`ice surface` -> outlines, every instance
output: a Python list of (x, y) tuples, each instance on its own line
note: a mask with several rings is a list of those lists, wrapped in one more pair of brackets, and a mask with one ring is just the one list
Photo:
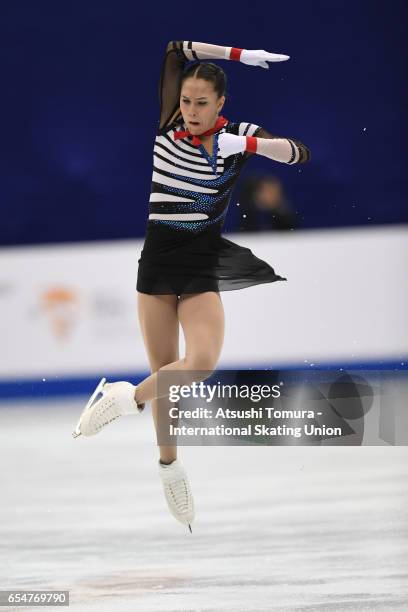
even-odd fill
[[(0, 531), (1, 553), (0, 576), (2, 589), (70, 590), (70, 609), (75, 611), (126, 612), (203, 612), (404, 610), (408, 609), (408, 477), (408, 447), (182, 447), (178, 454), (187, 467), (197, 509), (192, 534), (169, 514), (157, 472), (158, 454), (149, 405), (142, 415), (121, 417), (93, 438), (70, 437), (86, 399), (68, 401), (22, 402), (0, 406), (1, 490)], [(12, 610), (45, 609), (19, 607)]]

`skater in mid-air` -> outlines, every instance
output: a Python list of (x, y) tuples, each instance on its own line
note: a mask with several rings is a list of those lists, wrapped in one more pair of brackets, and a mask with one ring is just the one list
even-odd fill
[[(244, 288), (263, 283), (288, 280), (275, 272), (271, 265), (255, 256), (251, 250), (224, 238), (221, 234), (233, 187), (244, 165), (250, 156), (257, 154), (285, 164), (305, 163), (310, 157), (309, 149), (296, 139), (272, 135), (262, 127), (252, 123), (230, 121), (220, 114), (226, 99), (226, 75), (219, 65), (199, 60), (233, 60), (248, 65), (269, 68), (268, 62), (288, 61), (289, 56), (271, 53), (263, 50), (250, 50), (189, 41), (172, 41), (167, 46), (159, 82), (160, 118), (154, 144), (152, 181), (145, 241), (138, 264), (137, 289), (139, 322), (152, 374), (136, 385), (124, 381), (109, 383), (103, 378), (84, 409), (73, 435), (92, 436), (120, 415), (137, 414), (143, 411), (146, 402), (150, 402), (155, 426), (158, 434), (159, 400), (158, 379), (160, 372), (170, 371), (192, 373), (191, 383), (198, 380), (196, 372), (213, 372), (220, 356), (224, 337), (224, 312), (220, 292)], [(176, 445), (159, 445), (159, 471), (169, 509), (177, 520), (191, 527), (195, 512), (193, 497), (185, 468), (178, 457)], [(184, 358), (179, 356), (179, 324), (183, 331), (186, 349)]]

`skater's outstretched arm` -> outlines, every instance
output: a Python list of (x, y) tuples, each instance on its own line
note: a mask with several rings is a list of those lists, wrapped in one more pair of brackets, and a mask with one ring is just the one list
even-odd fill
[(257, 130), (257, 136), (250, 136), (230, 134), (224, 133), (219, 136), (218, 143), (220, 155), (224, 158), (234, 154), (241, 153), (246, 157), (255, 153), (269, 158), (282, 163), (291, 164), (297, 164), (304, 163), (311, 158), (310, 150), (303, 143), (296, 139), (277, 136), (271, 134), (263, 128)]
[(215, 45), (206, 43), (189, 41), (170, 41), (167, 46), (160, 77), (159, 86), (160, 120), (159, 130), (173, 122), (181, 116), (179, 105), (181, 86), (181, 78), (186, 62), (204, 59), (213, 60), (233, 60), (250, 65), (269, 68), (268, 61), (286, 61), (290, 56), (271, 53), (261, 50), (249, 50), (226, 46)]

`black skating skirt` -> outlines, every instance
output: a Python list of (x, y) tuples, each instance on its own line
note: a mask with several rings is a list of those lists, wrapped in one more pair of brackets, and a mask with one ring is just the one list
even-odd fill
[(250, 249), (239, 245), (222, 236), (220, 226), (215, 224), (201, 232), (194, 234), (186, 230), (178, 230), (166, 225), (148, 221), (144, 245), (138, 262), (137, 291), (149, 294), (175, 294), (179, 296), (186, 293), (200, 293), (208, 291), (226, 291), (240, 289), (263, 283), (288, 280), (278, 275), (268, 263), (256, 257)]

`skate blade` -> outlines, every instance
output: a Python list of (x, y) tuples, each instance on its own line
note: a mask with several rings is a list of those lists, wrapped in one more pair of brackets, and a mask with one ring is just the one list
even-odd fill
[(84, 417), (92, 406), (94, 401), (97, 396), (101, 391), (106, 381), (106, 378), (102, 378), (96, 388), (85, 407), (81, 415), (77, 425), (75, 429), (72, 433), (72, 437), (75, 438), (79, 437), (82, 433), (80, 429), (82, 421)]
[(188, 525), (190, 532), (191, 533), (192, 533), (192, 529), (190, 523)]

